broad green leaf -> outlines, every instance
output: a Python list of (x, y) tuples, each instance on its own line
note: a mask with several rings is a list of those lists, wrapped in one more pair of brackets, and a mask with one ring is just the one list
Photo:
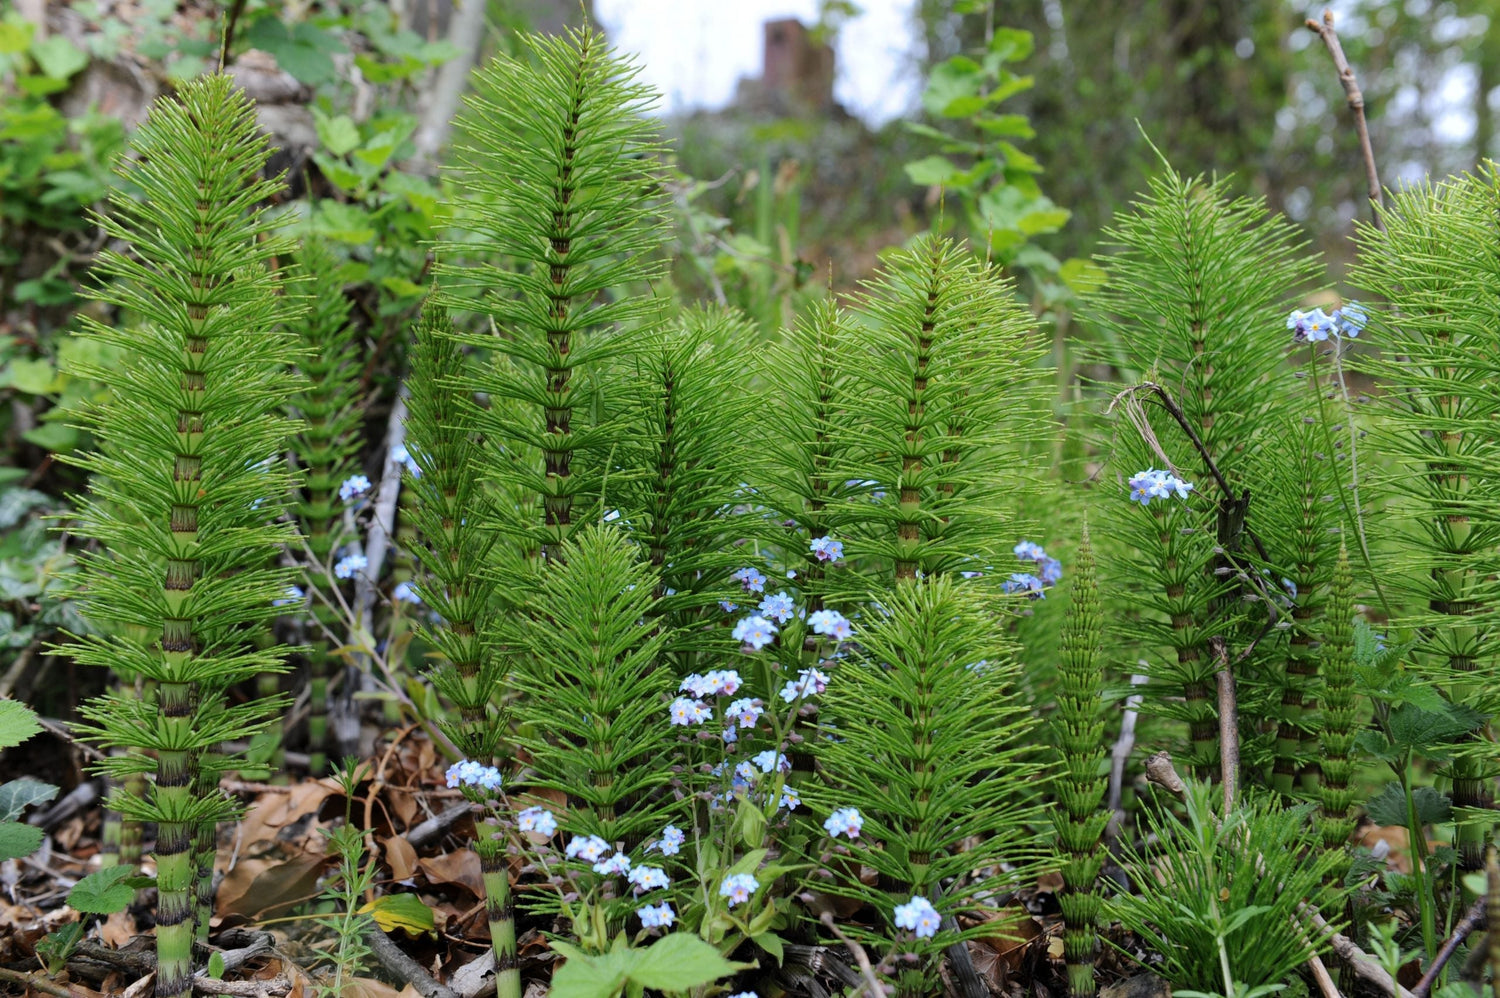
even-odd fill
[(1034, 51), (1034, 38), (1031, 32), (1021, 29), (1000, 27), (995, 29), (988, 47), (990, 54), (1000, 57), (1003, 61), (1018, 61), (1026, 58)]
[(80, 912), (95, 914), (108, 914), (126, 909), (134, 898), (135, 888), (125, 882), (135, 874), (134, 868), (129, 866), (116, 866), (102, 869), (86, 876), (73, 887), (68, 896), (67, 904)]
[(1025, 115), (1015, 114), (1004, 114), (978, 118), (975, 123), (980, 129), (990, 135), (1026, 139), (1033, 137), (1037, 134)]
[(938, 156), (931, 156), (905, 164), (904, 169), (913, 183), (920, 185), (946, 184), (958, 172), (954, 164), (944, 157)]
[(11, 821), (19, 817), (24, 811), (26, 807), (51, 801), (58, 792), (58, 787), (30, 777), (22, 777), (0, 785), (0, 821)]
[(19, 744), (43, 730), (34, 712), (27, 706), (17, 701), (5, 699), (0, 701), (0, 748), (8, 748)]
[(1012, 168), (1034, 173), (1042, 171), (1042, 166), (1035, 158), (1024, 152), (1010, 142), (1000, 141), (997, 146), (1003, 154), (1008, 166)]
[(0, 822), (0, 860), (15, 859), (30, 855), (40, 847), (44, 834), (41, 828), (14, 821)]
[[(1404, 793), (1398, 783), (1390, 783), (1385, 786), (1381, 792), (1367, 803), (1366, 810), (1369, 817), (1377, 825), (1406, 827), (1408, 823), (1407, 804)], [(1431, 787), (1417, 787), (1413, 793), (1413, 800), (1417, 813), (1418, 822), (1422, 825), (1440, 823), (1449, 820), (1452, 810), (1450, 801)]]
[(35, 445), (57, 453), (65, 453), (75, 449), (80, 439), (79, 430), (59, 422), (50, 422), (34, 428), (22, 434), (23, 439)]
[(25, 51), (29, 44), (35, 27), (29, 22), (8, 19), (0, 22), (0, 55), (14, 54)]
[(74, 75), (88, 65), (89, 60), (88, 55), (61, 34), (53, 34), (42, 40), (36, 41), (31, 45), (31, 54), (39, 67), (46, 75), (54, 79), (64, 80)]
[(984, 84), (984, 75), (980, 65), (967, 57), (955, 56), (934, 67), (922, 97), (924, 107), (933, 115), (947, 117), (966, 117), (977, 112), (985, 105), (981, 92)]
[(732, 833), (742, 844), (751, 849), (758, 849), (764, 841), (766, 828), (766, 820), (761, 808), (747, 797), (740, 800), (737, 806)]
[(753, 938), (754, 943), (773, 957), (779, 966), (784, 963), (784, 942), (778, 935), (768, 932), (758, 933)]
[(1095, 292), (1106, 284), (1108, 275), (1105, 269), (1092, 261), (1087, 259), (1074, 257), (1064, 261), (1058, 271), (1058, 277), (1070, 288), (1081, 295)]
[(770, 851), (762, 847), (751, 851), (744, 856), (726, 872), (726, 876), (730, 876), (745, 873), (755, 873)]
[(56, 378), (56, 371), (52, 363), (44, 358), (10, 360), (0, 371), (0, 385), (7, 385), (27, 394), (42, 394), (51, 390)]
[(432, 910), (413, 893), (393, 893), (384, 895), (361, 907), (357, 913), (369, 915), (383, 931), (390, 932), (398, 928), (411, 936), (417, 936), (434, 931), (435, 920)]
[(225, 969), (225, 961), (221, 951), (215, 951), (210, 955), (207, 967), (207, 977), (217, 980), (222, 980)]
[(647, 988), (668, 992), (683, 992), (698, 988), (735, 973), (741, 966), (727, 960), (711, 945), (692, 933), (681, 931), (669, 934), (644, 950), (632, 950), (628, 973), (631, 979)]
[(626, 951), (615, 951), (602, 955), (589, 955), (577, 947), (553, 939), (550, 946), (565, 957), (566, 962), (552, 974), (549, 991), (552, 998), (616, 998), (625, 983), (628, 959)]
[(337, 156), (343, 156), (357, 148), (361, 141), (359, 130), (352, 118), (347, 115), (340, 115), (330, 118), (314, 109), (316, 132), (324, 147)]

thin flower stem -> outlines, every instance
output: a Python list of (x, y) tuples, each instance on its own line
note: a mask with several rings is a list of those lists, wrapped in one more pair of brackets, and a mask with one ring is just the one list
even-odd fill
[[(1391, 607), (1374, 569), (1368, 546), (1360, 504), (1358, 488), (1356, 432), (1352, 407), (1343, 378), (1342, 369), (1335, 354), (1335, 369), (1345, 404), (1351, 452), (1351, 476), (1350, 489), (1354, 494), (1354, 504), (1352, 508), (1343, 488), (1337, 490), (1346, 516), (1354, 522), (1363, 563), (1387, 618), (1392, 615)], [(1328, 451), (1328, 459), (1333, 462), (1336, 451), (1317, 374), (1317, 356), (1315, 347), (1310, 351), (1309, 366), (1309, 377), (1318, 407), (1318, 418)], [(1337, 476), (1335, 463), (1335, 481)]]

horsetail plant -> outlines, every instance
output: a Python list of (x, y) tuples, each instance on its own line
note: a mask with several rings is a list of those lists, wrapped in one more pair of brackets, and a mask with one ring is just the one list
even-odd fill
[(1353, 641), (1354, 585), (1346, 546), (1341, 544), (1330, 585), (1321, 646), (1321, 684), (1319, 694), (1319, 807), (1317, 826), (1323, 850), (1338, 858), (1330, 867), (1330, 881), (1341, 885), (1350, 865), (1348, 843), (1356, 822), (1351, 810), (1355, 794), (1350, 785), (1355, 769), (1354, 746), (1359, 727), (1356, 716), (1358, 701)]
[[(633, 81), (637, 69), (615, 56), (599, 33), (587, 27), (563, 37), (529, 36), (522, 41), (531, 59), (499, 56), (479, 72), (463, 118), (455, 180), (468, 199), (468, 210), (457, 222), (470, 230), (470, 238), (445, 249), (466, 258), (493, 256), (495, 263), (438, 266), (439, 302), (458, 308), (478, 307), (492, 321), (495, 334), (468, 338), (473, 345), (493, 351), (498, 359), (477, 386), (492, 399), (483, 432), (508, 450), (491, 463), (521, 497), (524, 522), (516, 523), (526, 557), (555, 557), (577, 524), (594, 518), (574, 511), (580, 503), (592, 508), (608, 488), (611, 452), (627, 439), (626, 414), (606, 390), (607, 362), (639, 350), (648, 325), (660, 309), (648, 286), (663, 270), (654, 255), (665, 241), (654, 155), (658, 149), (657, 128), (642, 115), (653, 99), (650, 89)], [(540, 522), (529, 512), (540, 506)]]
[[(848, 871), (818, 883), (824, 890), (864, 900), (891, 919), (899, 950), (915, 950), (922, 959), (919, 969), (899, 971), (896, 994), (914, 997), (934, 993), (941, 949), (964, 938), (950, 918), (957, 909), (974, 907), (1034, 873), (1040, 851), (1030, 824), (1038, 817), (1040, 766), (1027, 757), (1026, 734), (1032, 723), (1013, 686), (1018, 669), (1004, 633), (998, 597), (947, 573), (899, 585), (880, 597), (859, 637), (859, 649), (844, 661), (825, 695), (827, 724), (836, 737), (820, 741), (815, 749), (828, 780), (811, 803), (830, 815), (824, 826), (828, 838), (818, 857), (821, 867)], [(876, 870), (879, 882), (869, 886), (856, 875), (861, 863)]]
[[(1496, 210), (1500, 197), (1500, 177), (1492, 167), (1479, 175), (1414, 187), (1391, 198), (1382, 214), (1384, 229), (1359, 229), (1360, 261), (1351, 278), (1356, 285), (1388, 300), (1389, 306), (1369, 318), (1388, 349), (1381, 359), (1362, 360), (1359, 368), (1403, 386), (1401, 391), (1383, 393), (1376, 442), (1395, 464), (1379, 485), (1396, 512), (1397, 544), (1392, 546), (1380, 571), (1402, 602), (1393, 625), (1420, 630), (1425, 639), (1414, 663), (1458, 705), (1489, 718), (1500, 708), (1496, 621), (1500, 590), (1494, 571), (1494, 549), (1500, 541), (1500, 444), (1493, 429), (1500, 416), (1500, 397), (1493, 389), (1500, 331), (1493, 318), (1500, 307), (1500, 258), (1495, 253)], [(1481, 869), (1489, 830), (1494, 824), (1492, 782), (1496, 761), (1495, 745), (1475, 729), (1456, 745), (1451, 771), (1459, 863), (1468, 872)]]
[[(1131, 498), (1150, 508), (1143, 512), (1115, 502), (1108, 529), (1135, 550), (1105, 560), (1106, 577), (1134, 610), (1124, 636), (1139, 643), (1158, 695), (1146, 698), (1149, 708), (1188, 724), (1189, 744), (1185, 760), (1204, 777), (1219, 770), (1218, 711), (1214, 696), (1218, 666), (1208, 641), (1217, 635), (1241, 649), (1264, 627), (1265, 613), (1243, 614), (1238, 577), (1245, 560), (1259, 556), (1245, 526), (1256, 518), (1257, 452), (1272, 440), (1260, 427), (1275, 425), (1288, 389), (1271, 375), (1284, 358), (1273, 334), (1290, 306), (1290, 295), (1314, 275), (1289, 221), (1269, 215), (1260, 199), (1230, 197), (1225, 181), (1186, 180), (1169, 169), (1152, 181), (1149, 193), (1108, 232), (1119, 248), (1104, 261), (1113, 275), (1108, 286), (1089, 303), (1091, 318), (1109, 333), (1104, 361), (1146, 377), (1152, 389), (1130, 386), (1117, 399), (1132, 425), (1119, 424), (1114, 451), (1118, 477), (1149, 486)], [(1240, 717), (1247, 722), (1246, 764), (1259, 764), (1259, 731), (1275, 732), (1279, 695), (1265, 685), (1241, 685)], [(1160, 466), (1203, 498), (1183, 501), (1149, 489)], [(1177, 412), (1173, 419), (1145, 404), (1169, 399)], [(1248, 672), (1262, 665), (1264, 650), (1245, 665)]]
[(361, 425), (356, 331), (350, 320), (352, 304), (344, 294), (338, 263), (331, 251), (318, 242), (308, 241), (297, 250), (287, 293), (306, 302), (306, 311), (290, 324), (302, 349), (297, 365), (304, 379), (289, 408), (301, 421), (290, 450), (304, 477), (303, 493), (297, 505), (298, 523), (306, 539), (312, 562), (307, 577), (311, 593), (310, 612), (316, 624), (307, 655), (309, 707), (307, 730), (310, 774), (321, 777), (327, 769), (328, 685), (330, 670), (329, 634), (338, 634), (343, 624), (330, 591), (340, 583), (329, 570), (342, 529), (344, 509), (370, 488), (368, 480), (356, 474)]
[[(276, 702), (225, 703), (226, 687), (282, 667), (285, 650), (256, 643), (292, 580), (273, 560), (295, 534), (280, 517), (293, 483), (280, 461), (291, 426), (282, 413), (296, 383), (288, 373), (296, 345), (282, 325), (295, 314), (270, 263), (291, 247), (274, 234), (259, 205), (280, 186), (259, 178), (269, 151), (250, 102), (226, 76), (193, 80), (174, 97), (159, 99), (132, 142), (137, 158), (120, 172), (142, 191), (139, 201), (116, 189), (102, 227), (128, 249), (101, 252), (96, 297), (137, 320), (129, 329), (84, 318), (83, 336), (120, 351), (128, 360), (116, 367), (79, 370), (109, 387), (109, 395), (87, 414), (98, 448), (78, 461), (93, 473), (92, 493), (81, 501), (77, 532), (102, 543), (102, 551), (83, 557), (82, 604), (90, 619), (115, 634), (83, 637), (70, 649), (79, 662), (107, 667), (122, 663), (157, 685), (154, 700), (115, 691), (83, 707), (91, 740), (128, 750), (101, 762), (101, 769), (118, 778), (145, 772), (151, 776), (145, 796), (114, 795), (108, 804), (132, 819), (156, 823), (158, 998), (189, 998), (192, 989), (195, 918), (207, 920), (194, 848), (197, 829), (237, 816), (239, 805), (217, 788), (217, 774), (230, 760), (212, 755), (222, 741), (246, 737), (267, 725)], [(125, 636), (132, 624), (144, 630), (144, 639)]]
[[(458, 709), (458, 718), (441, 726), (471, 766), (490, 767), (497, 764), (506, 725), (495, 696), (504, 680), (504, 664), (495, 646), (495, 585), (485, 566), (496, 536), (482, 526), (490, 517), (481, 481), (481, 444), (471, 429), (477, 410), (463, 389), (467, 367), (445, 308), (429, 301), (420, 315), (411, 352), (406, 427), (407, 509), (419, 539), (415, 553), (423, 574), (396, 597), (422, 603), (437, 616), (419, 631), (439, 653), (439, 663), (427, 673), (435, 688)], [(475, 822), (474, 850), (480, 859), (487, 913), (497, 970), (497, 990), (501, 998), (518, 998), (520, 989), (512, 906), (502, 828), (483, 807)]]
[(1059, 668), (1060, 688), (1057, 709), (1052, 720), (1062, 757), (1061, 777), (1054, 783), (1057, 800), (1052, 820), (1063, 857), (1064, 892), (1058, 897), (1066, 926), (1065, 953), (1070, 998), (1091, 998), (1095, 993), (1094, 967), (1099, 945), (1097, 930), (1102, 902), (1094, 887), (1105, 857), (1098, 840), (1111, 816), (1103, 806), (1107, 778), (1101, 768), (1105, 754), (1102, 692), (1105, 680), (1101, 648), (1102, 618), (1091, 542), (1086, 524), (1073, 566), (1072, 600), (1062, 627)]

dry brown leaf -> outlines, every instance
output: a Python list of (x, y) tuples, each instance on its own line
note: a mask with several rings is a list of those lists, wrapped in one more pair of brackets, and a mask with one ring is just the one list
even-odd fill
[(341, 998), (401, 998), (403, 992), (399, 992), (389, 985), (375, 979), (361, 978), (352, 978), (343, 982)]
[(484, 898), (484, 892), (480, 860), (472, 850), (462, 849), (439, 856), (420, 859), (418, 865), (432, 884), (456, 884), (466, 888), (475, 898)]
[(1037, 890), (1055, 894), (1061, 893), (1066, 885), (1063, 875), (1059, 872), (1050, 872), (1039, 876), (1037, 883)]
[(155, 976), (154, 970), (135, 982), (121, 992), (120, 998), (142, 998), (152, 992), (154, 984)]
[(240, 826), (241, 843), (248, 849), (262, 843), (275, 841), (280, 830), (309, 814), (316, 814), (325, 799), (336, 790), (329, 782), (308, 780), (294, 786), (284, 793), (266, 793), (257, 798), (245, 815)]
[(108, 946), (119, 948), (124, 946), (134, 939), (137, 933), (134, 919), (125, 911), (110, 913), (100, 927), (100, 939)]
[(1041, 934), (1042, 929), (1035, 918), (1020, 907), (1010, 907), (997, 912), (985, 912), (985, 917), (962, 920), (971, 924), (983, 927), (977, 940), (992, 950), (1006, 965), (1007, 972), (1013, 972), (1019, 968), (1027, 946)]
[(391, 836), (383, 842), (385, 859), (390, 868), (392, 879), (405, 882), (413, 876), (418, 868), (415, 850), (403, 836)]
[(219, 892), (218, 912), (221, 916), (238, 915), (249, 917), (268, 915), (315, 896), (317, 881), (325, 863), (324, 856), (303, 854), (278, 863), (257, 859), (243, 860), (225, 877)]

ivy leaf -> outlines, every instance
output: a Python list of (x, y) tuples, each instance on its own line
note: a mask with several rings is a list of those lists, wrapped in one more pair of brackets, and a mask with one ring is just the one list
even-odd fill
[(135, 888), (126, 882), (134, 876), (135, 870), (129, 866), (116, 866), (102, 869), (86, 876), (73, 887), (66, 900), (69, 906), (80, 912), (105, 915), (125, 910), (134, 898)]
[(40, 723), (34, 713), (25, 705), (13, 700), (0, 700), (0, 748), (9, 748), (20, 744), (42, 730)]
[[(1369, 817), (1377, 825), (1407, 827), (1407, 805), (1405, 796), (1399, 784), (1391, 783), (1367, 803), (1366, 810)], [(1417, 787), (1413, 792), (1413, 799), (1419, 824), (1425, 825), (1447, 822), (1453, 813), (1450, 800), (1431, 787)]]
[(432, 910), (414, 894), (406, 893), (385, 894), (360, 908), (357, 913), (369, 915), (382, 931), (390, 932), (398, 928), (410, 936), (419, 936), (434, 931), (434, 916)]
[(733, 974), (745, 965), (732, 963), (719, 954), (715, 948), (694, 934), (682, 931), (669, 934), (644, 950), (631, 950), (628, 977), (643, 987), (665, 992), (684, 992), (701, 987)]
[(11, 821), (19, 817), (27, 806), (50, 802), (56, 795), (59, 788), (27, 776), (0, 785), (0, 821)]

